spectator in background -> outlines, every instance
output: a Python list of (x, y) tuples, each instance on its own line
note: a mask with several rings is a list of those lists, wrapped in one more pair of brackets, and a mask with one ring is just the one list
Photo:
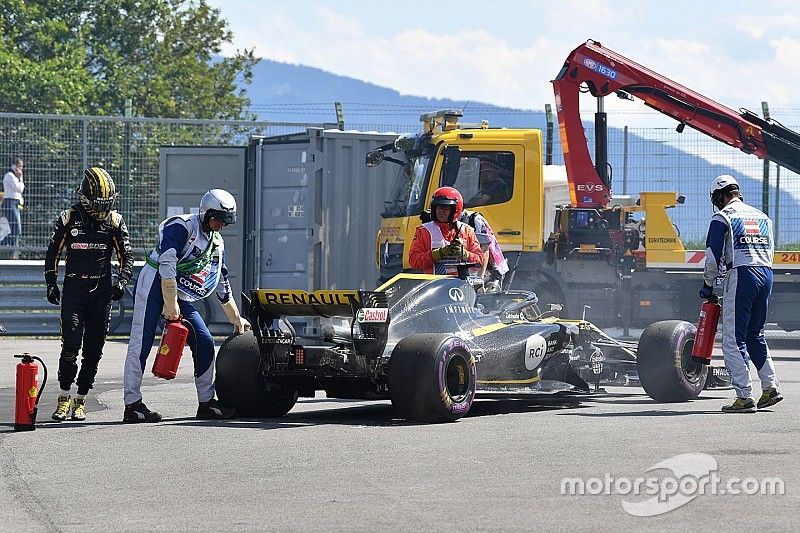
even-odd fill
[(24, 163), (20, 157), (16, 156), (12, 156), (10, 160), (10, 170), (4, 175), (3, 182), (3, 199), (0, 205), (0, 216), (6, 219), (9, 226), (9, 233), (0, 242), (0, 246), (14, 247), (10, 257), (18, 260), (19, 254), (16, 249), (21, 232), (21, 220), (20, 211), (23, 207), (24, 203), (22, 194), (25, 187), (23, 179)]

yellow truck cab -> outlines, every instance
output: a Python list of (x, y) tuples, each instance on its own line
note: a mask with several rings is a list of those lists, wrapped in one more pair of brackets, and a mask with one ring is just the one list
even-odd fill
[[(407, 165), (401, 169), (391, 200), (387, 203), (376, 241), (376, 260), (384, 280), (409, 267), (406, 246), (410, 244), (423, 211), (428, 209), (432, 194), (440, 186), (454, 186), (463, 196), (465, 209), (478, 211), (488, 219), (505, 253), (543, 251), (544, 220), (542, 208), (544, 192), (541, 131), (534, 129), (490, 129), (487, 122), (475, 125), (460, 125), (457, 120), (461, 115), (458, 110), (446, 110), (422, 115), (424, 130), (420, 135), (400, 137), (393, 148), (405, 153)], [(565, 176), (560, 182), (561, 198), (567, 201)], [(446, 151), (454, 148), (458, 148), (458, 159), (448, 159)], [(447, 164), (457, 166), (457, 170), (448, 174), (445, 170)]]

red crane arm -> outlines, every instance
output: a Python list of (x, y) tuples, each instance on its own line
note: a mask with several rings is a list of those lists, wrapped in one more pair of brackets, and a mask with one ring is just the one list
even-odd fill
[(646, 105), (677, 120), (679, 133), (687, 125), (718, 140), (762, 159), (766, 157), (796, 172), (800, 169), (800, 135), (772, 120), (767, 121), (746, 110), (737, 112), (604, 47), (598, 42), (589, 40), (571, 52), (553, 83), (563, 151), (569, 179), (572, 204), (578, 207), (605, 207), (612, 196), (608, 185), (603, 183), (591, 160), (579, 110), (579, 95), (583, 85), (595, 98), (617, 93), (624, 97), (632, 95), (643, 100)]

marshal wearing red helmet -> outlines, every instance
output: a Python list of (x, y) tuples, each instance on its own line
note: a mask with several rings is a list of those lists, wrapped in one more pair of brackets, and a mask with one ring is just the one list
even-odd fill
[(414, 268), (429, 274), (455, 275), (457, 270), (454, 265), (461, 263), (482, 263), (483, 254), (473, 228), (458, 220), (463, 210), (463, 199), (459, 191), (451, 187), (441, 187), (434, 192), (430, 202), (431, 220), (418, 226), (409, 251), (409, 263)]

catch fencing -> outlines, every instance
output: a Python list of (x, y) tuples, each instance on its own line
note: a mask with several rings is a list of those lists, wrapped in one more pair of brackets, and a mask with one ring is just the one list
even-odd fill
[[(16, 154), (25, 160), (25, 208), (22, 213), (22, 234), (18, 244), (19, 259), (42, 260), (56, 214), (76, 201), (75, 189), (80, 181), (83, 169), (91, 165), (101, 165), (110, 171), (120, 193), (118, 208), (126, 220), (138, 259), (154, 244), (159, 222), (159, 147), (195, 145), (245, 145), (251, 135), (272, 136), (304, 132), (309, 127), (332, 128), (336, 125), (305, 122), (234, 121), (45, 115), (0, 113), (0, 162)], [(675, 208), (670, 214), (688, 247), (701, 247), (711, 210), (707, 186), (715, 176), (724, 172), (731, 172), (740, 180), (746, 200), (758, 207), (765, 207), (776, 222), (778, 243), (781, 248), (800, 249), (800, 180), (796, 174), (770, 164), (769, 200), (765, 206), (762, 201), (764, 162), (688, 128), (683, 134), (677, 134), (672, 127), (624, 127), (625, 114), (616, 114), (616, 126), (609, 130), (609, 161), (615, 194), (635, 195), (640, 191), (678, 191), (686, 196), (686, 204)], [(347, 130), (407, 133), (419, 131), (419, 125), (382, 123), (347, 123)], [(522, 122), (545, 129), (545, 113), (523, 112)], [(558, 134), (552, 137), (552, 164), (564, 164)], [(593, 128), (587, 126), (586, 134), (593, 154)], [(640, 118), (631, 114), (632, 123)], [(491, 126), (501, 125), (501, 118)]]
[(89, 166), (100, 165), (109, 171), (120, 194), (117, 207), (125, 218), (138, 259), (154, 243), (160, 219), (159, 210), (159, 147), (166, 145), (176, 146), (197, 145), (246, 145), (251, 134), (271, 136), (305, 131), (309, 127), (326, 127), (317, 123), (227, 121), (46, 115), (0, 113), (0, 161), (6, 161), (12, 156), (20, 156), (25, 162), (25, 204), (22, 213), (22, 233), (18, 245), (19, 259), (43, 259), (53, 224), (58, 213), (77, 201), (75, 190), (82, 178), (82, 171)]

